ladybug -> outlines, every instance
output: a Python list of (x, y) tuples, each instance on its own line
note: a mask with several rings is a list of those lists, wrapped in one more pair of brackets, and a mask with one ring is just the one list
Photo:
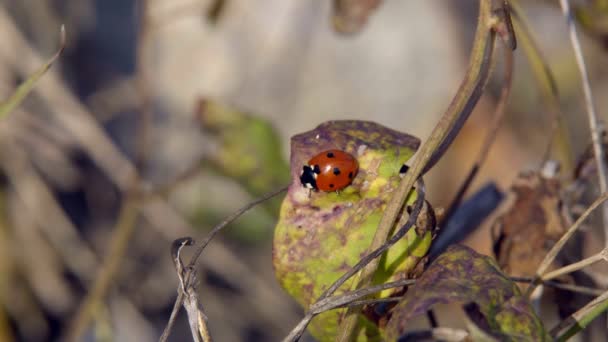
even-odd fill
[(311, 158), (305, 166), (304, 164), (300, 178), (301, 184), (306, 188), (317, 191), (319, 190), (327, 192), (334, 191), (338, 191), (346, 187), (351, 184), (358, 171), (359, 166), (357, 160), (349, 153), (336, 149), (332, 149), (320, 153)]

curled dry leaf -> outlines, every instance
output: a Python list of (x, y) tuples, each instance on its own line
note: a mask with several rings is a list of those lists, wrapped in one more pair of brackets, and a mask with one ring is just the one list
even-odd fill
[[(512, 186), (510, 196), (503, 213), (495, 222), (494, 252), (501, 268), (511, 276), (522, 277), (530, 277), (535, 276), (536, 271), (547, 253), (555, 243), (566, 232), (566, 226), (561, 214), (562, 204), (560, 197), (560, 181), (555, 177), (546, 177), (536, 172), (527, 172), (519, 175)], [(521, 285), (522, 289), (527, 287), (526, 283)], [(560, 265), (556, 264), (554, 268)]]
[[(419, 146), (419, 139), (371, 122), (359, 121), (331, 121), (320, 125), (316, 129), (293, 137), (291, 143), (291, 173), (292, 183), (283, 202), (274, 237), (273, 260), (276, 276), (284, 289), (306, 309), (337, 279), (359, 261), (366, 253), (387, 203), (400, 181), (399, 171), (403, 163), (411, 157)], [(329, 149), (338, 149), (348, 152), (358, 159), (359, 171), (352, 183), (340, 192), (311, 192), (302, 186), (299, 179), (302, 168), (313, 155)], [(376, 274), (375, 283), (381, 283), (410, 274), (429, 248), (432, 237), (432, 230), (425, 227), (417, 227), (410, 231), (382, 257), (380, 271)], [(344, 309), (323, 313), (313, 320), (308, 330), (319, 340), (333, 340)], [(360, 336), (378, 335), (374, 324), (365, 324), (370, 329), (361, 329)], [(335, 294), (340, 294), (354, 285), (350, 279)], [(415, 193), (408, 197), (408, 203), (414, 203)]]
[(542, 341), (546, 339), (546, 333), (540, 320), (535, 314), (530, 304), (520, 291), (516, 284), (503, 274), (492, 258), (479, 254), (467, 247), (459, 245), (453, 245), (444, 253), (438, 257), (408, 290), (404, 298), (395, 308), (386, 328), (386, 333), (389, 340), (397, 340), (406, 330), (409, 322), (413, 317), (423, 314), (436, 304), (463, 303), (471, 321), (488, 335), (504, 340), (519, 340)]

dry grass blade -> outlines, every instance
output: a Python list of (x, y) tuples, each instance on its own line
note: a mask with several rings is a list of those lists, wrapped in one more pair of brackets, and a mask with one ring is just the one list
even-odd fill
[(101, 267), (92, 288), (80, 306), (69, 327), (66, 340), (69, 341), (79, 341), (86, 330), (108, 291), (121, 265), (123, 259), (128, 249), (129, 242), (136, 225), (139, 209), (134, 201), (127, 199), (121, 210), (109, 244), (108, 256)]
[(563, 169), (568, 170), (574, 170), (574, 160), (568, 129), (564, 121), (556, 79), (554, 74), (539, 46), (533, 34), (523, 11), (520, 7), (517, 1), (511, 0), (512, 14), (514, 21), (514, 26), (518, 39), (536, 80), (542, 96), (543, 102), (549, 114), (552, 124), (551, 132), (543, 160), (547, 160), (555, 146), (555, 151)]
[(6, 102), (0, 103), (0, 119), (6, 116), (10, 113), (18, 106), (19, 106), (26, 97), (32, 90), (38, 81), (50, 68), (53, 64), (60, 56), (65, 48), (66, 40), (66, 35), (64, 26), (61, 26), (60, 33), (60, 45), (58, 51), (39, 69), (22, 83), (13, 94)]

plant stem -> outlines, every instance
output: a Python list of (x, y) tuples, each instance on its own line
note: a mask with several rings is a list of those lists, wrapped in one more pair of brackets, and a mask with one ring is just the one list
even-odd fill
[[(578, 68), (581, 75), (582, 85), (592, 139), (593, 148), (598, 174), (600, 189), (602, 194), (606, 193), (608, 189), (606, 165), (604, 161), (605, 157), (604, 151), (602, 143), (601, 133), (595, 108), (587, 70), (582, 50), (568, 0), (560, 0), (560, 5), (568, 26), (570, 39), (575, 55)], [(604, 238), (605, 238), (604, 246), (608, 248), (608, 203), (603, 206), (602, 214), (603, 216)]]
[(542, 278), (543, 281), (553, 279), (562, 275), (571, 273), (593, 264), (599, 261), (604, 260), (608, 260), (608, 249), (604, 249), (598, 253), (588, 258), (586, 258), (580, 261), (566, 266), (543, 275)]
[(608, 290), (601, 295), (589, 303), (566, 319), (561, 322), (551, 330), (550, 334), (553, 339), (557, 341), (565, 341), (587, 327), (591, 322), (601, 314), (608, 310)]
[[(466, 75), (457, 93), (448, 108), (435, 127), (427, 141), (423, 144), (413, 164), (402, 180), (387, 206), (371, 244), (368, 250), (374, 250), (383, 245), (391, 232), (400, 211), (415, 181), (431, 166), (434, 156), (443, 152), (439, 150), (443, 143), (453, 132), (454, 127), (459, 127), (460, 120), (466, 119), (479, 99), (490, 73), (491, 59), (495, 41), (495, 33), (492, 27), (492, 0), (480, 0), (478, 22), (469, 65)], [(356, 324), (360, 309), (349, 309), (340, 326), (337, 341), (350, 341)], [(366, 266), (355, 281), (356, 288), (360, 289), (368, 286), (379, 265), (379, 259), (375, 259)]]
[[(592, 204), (577, 220), (566, 232), (551, 249), (547, 254), (544, 259), (541, 263), (537, 270), (536, 275), (537, 281), (541, 279), (542, 276), (554, 260), (559, 252), (570, 238), (578, 229), (586, 219), (596, 208), (607, 200), (608, 200), (608, 193), (605, 193)], [(534, 289), (537, 284), (533, 283), (528, 288), (526, 295), (530, 296)]]

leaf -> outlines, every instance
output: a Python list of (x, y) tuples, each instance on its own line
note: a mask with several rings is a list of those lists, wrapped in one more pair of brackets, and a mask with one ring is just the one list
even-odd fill
[[(293, 137), (291, 143), (291, 173), (292, 183), (283, 202), (279, 219), (275, 231), (273, 250), (273, 261), (276, 275), (282, 287), (305, 308), (312, 304), (325, 289), (360, 260), (367, 250), (387, 203), (400, 181), (399, 171), (403, 163), (409, 159), (419, 146), (419, 140), (412, 136), (398, 132), (372, 122), (358, 121), (331, 121), (320, 125), (316, 129)], [(299, 178), (302, 167), (312, 156), (322, 151), (335, 148), (346, 151), (357, 158), (360, 169), (352, 184), (339, 193), (311, 192), (300, 184)], [(375, 282), (381, 284), (397, 274), (408, 275), (426, 253), (430, 245), (432, 234), (431, 230), (421, 228), (411, 230), (381, 258), (380, 272), (375, 275)], [(334, 310), (320, 315), (312, 321), (309, 330), (320, 341), (333, 339), (343, 310)], [(376, 326), (360, 317), (365, 328), (361, 329), (361, 335), (369, 334), (371, 340)], [(335, 294), (339, 294), (352, 287), (352, 281), (348, 281)], [(413, 192), (407, 202), (411, 203), (416, 199)]]
[(49, 70), (52, 65), (61, 55), (65, 47), (65, 30), (62, 25), (60, 33), (61, 37), (60, 42), (60, 46), (57, 52), (39, 69), (22, 83), (8, 99), (0, 104), (0, 119), (11, 113), (15, 108), (19, 106), (31, 91), (39, 79)]
[[(287, 184), (289, 180), (288, 166), (283, 157), (282, 146), (278, 132), (269, 122), (250, 113), (246, 113), (211, 100), (200, 100), (198, 116), (203, 130), (213, 138), (217, 144), (217, 148), (211, 153), (205, 165), (210, 165), (219, 173), (235, 180), (243, 186), (248, 192), (257, 197), (265, 194), (272, 190)], [(269, 201), (273, 212), (278, 212), (279, 202)]]
[(403, 300), (394, 308), (392, 316), (388, 323), (386, 333), (390, 340), (395, 340), (404, 333), (410, 320), (414, 317), (424, 313), (436, 304), (463, 303), (468, 313), (476, 311), (479, 315), (470, 315), (471, 319), (488, 334), (503, 340), (526, 340), (543, 341), (547, 336), (541, 321), (536, 315), (527, 299), (521, 295), (518, 286), (502, 273), (492, 258), (479, 254), (467, 247), (459, 245), (453, 245), (435, 260), (421, 276), (414, 285), (409, 288)]
[(511, 276), (530, 277), (535, 275), (539, 265), (555, 242), (567, 231), (561, 215), (562, 206), (560, 195), (561, 186), (558, 177), (546, 177), (537, 172), (526, 172), (519, 175), (512, 185), (509, 196), (514, 200), (509, 202), (509, 206), (504, 208), (501, 216), (497, 218), (495, 225), (497, 232), (494, 243), (494, 251), (500, 267)]

